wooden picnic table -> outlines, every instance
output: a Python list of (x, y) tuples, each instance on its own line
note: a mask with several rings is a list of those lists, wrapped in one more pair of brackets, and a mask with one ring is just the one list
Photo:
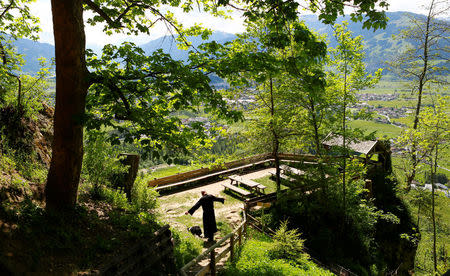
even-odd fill
[(280, 165), (280, 169), (282, 170), (284, 174), (289, 173), (299, 175), (304, 175), (305, 173), (304, 171), (285, 165)]
[(227, 191), (227, 189), (235, 192), (244, 197), (250, 196), (252, 194), (249, 191), (241, 189), (236, 186), (227, 183), (223, 183), (221, 184)]
[(266, 186), (251, 180), (245, 179), (243, 177), (236, 175), (232, 175), (228, 177), (230, 179), (231, 183), (231, 185), (242, 185), (246, 186), (252, 190), (253, 190), (259, 193), (264, 193), (264, 189), (266, 189)]

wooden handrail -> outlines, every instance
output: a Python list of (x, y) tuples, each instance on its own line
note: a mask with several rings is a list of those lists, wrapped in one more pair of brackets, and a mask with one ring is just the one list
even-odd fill
[[(233, 238), (237, 231), (238, 231), (243, 228), (245, 229), (245, 226), (247, 222), (246, 214), (244, 211), (243, 215), (244, 217), (242, 223), (231, 232), (224, 237), (195, 258), (181, 268), (180, 271), (181, 275), (186, 276), (187, 276), (186, 271), (189, 268), (200, 261), (201, 260), (206, 256), (211, 253), (218, 247), (228, 239)], [(216, 258), (214, 261), (214, 266), (216, 260), (220, 260), (221, 258), (223, 256), (219, 256), (220, 258)], [(210, 268), (206, 267), (204, 269), (208, 270)], [(240, 233), (245, 232), (241, 230)], [(233, 242), (231, 245), (234, 246)]]

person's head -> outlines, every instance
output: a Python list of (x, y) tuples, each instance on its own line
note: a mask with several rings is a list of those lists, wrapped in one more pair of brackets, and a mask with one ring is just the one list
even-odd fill
[(208, 193), (206, 191), (201, 191), (202, 196), (204, 196)]

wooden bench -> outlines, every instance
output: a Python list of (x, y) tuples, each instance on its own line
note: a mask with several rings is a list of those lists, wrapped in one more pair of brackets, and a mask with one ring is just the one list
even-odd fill
[[(280, 178), (284, 179), (291, 182), (295, 181), (295, 179), (291, 177), (284, 174), (285, 173), (280, 173)], [(270, 174), (274, 177), (276, 177), (276, 172), (270, 172)]]
[(254, 190), (259, 193), (264, 193), (264, 189), (267, 187), (254, 181), (245, 179), (240, 176), (236, 175), (230, 175), (229, 178), (231, 182), (229, 183), (232, 185), (242, 185), (246, 186), (252, 190)]
[(228, 189), (233, 191), (245, 197), (250, 195), (252, 194), (248, 191), (244, 190), (240, 188), (227, 183), (222, 183), (221, 185), (226, 189), (224, 190)]
[(282, 170), (284, 174), (289, 173), (297, 175), (304, 175), (305, 173), (304, 171), (285, 165), (280, 165), (280, 169)]

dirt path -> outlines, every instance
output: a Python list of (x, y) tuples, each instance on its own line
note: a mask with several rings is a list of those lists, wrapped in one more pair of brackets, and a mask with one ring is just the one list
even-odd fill
[[(202, 211), (198, 210), (191, 216), (185, 214), (186, 211), (194, 205), (201, 196), (201, 191), (205, 191), (209, 194), (225, 198), (225, 204), (215, 203), (215, 209), (216, 219), (219, 230), (215, 237), (216, 241), (220, 240), (224, 236), (224, 232), (228, 232), (237, 227), (242, 222), (241, 211), (244, 206), (241, 200), (224, 193), (224, 189), (222, 183), (231, 181), (227, 179), (209, 184), (196, 188), (160, 197), (160, 214), (163, 220), (170, 224), (173, 227), (181, 231), (187, 231), (187, 228), (196, 225), (202, 226)], [(246, 179), (256, 179), (264, 177), (275, 171), (273, 167), (242, 175)], [(228, 246), (228, 242), (216, 250), (220, 252)], [(205, 266), (209, 263), (206, 260), (199, 263), (201, 266)], [(204, 250), (206, 250), (210, 244), (204, 243)], [(201, 267), (196, 268), (200, 269)]]

